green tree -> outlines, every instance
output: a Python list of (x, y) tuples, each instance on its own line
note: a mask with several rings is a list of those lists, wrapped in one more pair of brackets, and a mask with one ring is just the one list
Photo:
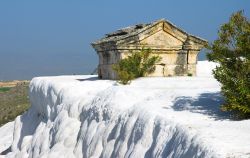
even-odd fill
[(139, 77), (143, 77), (155, 71), (155, 64), (161, 60), (160, 56), (152, 55), (152, 51), (153, 50), (144, 48), (139, 51), (133, 52), (131, 52), (131, 55), (124, 59), (120, 60), (117, 64), (113, 65), (113, 71), (114, 69), (117, 73), (119, 80), (120, 83), (124, 84), (128, 84), (132, 81), (131, 80)]
[(232, 111), (239, 118), (250, 118), (250, 23), (248, 19), (243, 16), (243, 11), (239, 11), (231, 15), (230, 19), (228, 23), (223, 24), (218, 32), (218, 38), (212, 43), (207, 47), (210, 51), (207, 56), (210, 61), (213, 61), (219, 64), (213, 72), (215, 77), (222, 85), (222, 93), (225, 98), (225, 102), (222, 106), (222, 110), (227, 111)]

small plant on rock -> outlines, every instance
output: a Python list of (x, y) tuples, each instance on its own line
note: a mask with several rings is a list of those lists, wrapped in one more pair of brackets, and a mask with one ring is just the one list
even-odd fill
[(193, 76), (192, 73), (188, 73), (187, 76), (192, 77)]
[(121, 60), (116, 64), (113, 65), (113, 70), (115, 70), (118, 76), (119, 80), (118, 82), (122, 84), (129, 84), (131, 81), (132, 80), (139, 77), (143, 77), (155, 71), (155, 64), (161, 60), (161, 57), (154, 55), (152, 55), (152, 50), (150, 49), (144, 49), (144, 48), (139, 51), (133, 52), (131, 52), (131, 55), (126, 58)]

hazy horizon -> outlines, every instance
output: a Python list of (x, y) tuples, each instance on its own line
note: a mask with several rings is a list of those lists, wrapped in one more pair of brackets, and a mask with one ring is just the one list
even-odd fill
[[(121, 28), (140, 23), (148, 23), (163, 18), (168, 20), (189, 33), (204, 38), (210, 42), (216, 39), (218, 30), (221, 24), (227, 22), (231, 14), (239, 10), (244, 10), (244, 15), (249, 18), (250, 16), (250, 1), (238, 0), (240, 1), (221, 1), (211, 0), (201, 1), (197, 0), (191, 1), (166, 1), (162, 0), (156, 1), (143, 0), (134, 1), (130, 0), (119, 2), (114, 0), (106, 1), (86, 1), (76, 0), (72, 1), (60, 0), (49, 1), (49, 0), (38, 1), (26, 0), (21, 1), (15, 0), (10, 1), (6, 0), (1, 0), (0, 6), (0, 80), (30, 79), (36, 76), (65, 75), (80, 74), (90, 74), (96, 67), (98, 62), (98, 58), (90, 43), (102, 37), (106, 34)], [(204, 52), (199, 55), (199, 60), (205, 60)]]

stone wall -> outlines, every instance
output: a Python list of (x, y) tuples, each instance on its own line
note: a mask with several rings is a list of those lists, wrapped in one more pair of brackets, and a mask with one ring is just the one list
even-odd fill
[[(160, 62), (156, 64), (156, 68), (154, 73), (147, 75), (150, 76), (158, 77), (162, 76), (166, 77), (173, 76), (185, 76), (189, 74), (190, 74), (195, 77), (196, 73), (196, 69), (197, 55), (198, 51), (188, 51), (186, 50), (172, 51), (159, 50), (154, 52), (153, 51), (152, 55), (158, 55), (162, 58)], [(98, 73), (101, 79), (117, 79), (117, 75), (113, 69), (112, 70), (112, 65), (116, 63), (121, 59), (125, 58), (130, 54), (131, 50), (114, 50), (110, 51), (104, 52), (99, 53), (99, 60)]]
[[(196, 74), (196, 58), (197, 54), (192, 54), (189, 58), (189, 54), (188, 51), (182, 50), (180, 51), (173, 51), (160, 53), (156, 53), (153, 55), (159, 55), (162, 59), (160, 63), (157, 63), (155, 72), (151, 74), (148, 75), (151, 76), (165, 76), (163, 77), (172, 76), (184, 76), (190, 74), (192, 74), (194, 77)], [(192, 59), (190, 62), (189, 59)]]
[(98, 73), (99, 77), (103, 79), (117, 79), (117, 76), (115, 72), (112, 68), (112, 65), (118, 63), (121, 58), (120, 55), (121, 55), (119, 51), (117, 50), (109, 50), (111, 51), (99, 52), (98, 54), (99, 58)]

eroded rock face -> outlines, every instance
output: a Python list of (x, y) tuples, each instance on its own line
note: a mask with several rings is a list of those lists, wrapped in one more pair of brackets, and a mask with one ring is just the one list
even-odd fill
[(98, 74), (100, 78), (109, 79), (117, 79), (117, 75), (112, 69), (112, 65), (116, 63), (120, 60), (126, 58), (131, 52), (139, 50), (143, 48), (148, 48), (152, 49), (154, 55), (158, 55), (162, 58), (161, 62), (157, 63), (155, 72), (148, 76), (175, 76), (196, 75), (196, 70), (197, 56), (199, 52), (204, 46), (207, 42), (201, 38), (191, 35), (180, 29), (171, 23), (165, 20), (159, 20), (149, 24), (137, 25), (121, 29), (113, 33), (109, 34), (105, 37), (91, 44), (97, 52), (99, 57)]
[[(182, 108), (183, 97), (178, 96), (186, 96), (186, 99), (192, 99), (187, 107), (191, 107), (193, 97), (204, 91), (204, 87), (209, 86), (214, 92), (219, 89), (217, 82), (212, 78), (177, 78), (177, 80), (172, 78), (146, 78), (134, 82), (128, 86), (117, 86), (116, 81), (103, 80), (99, 80), (94, 76), (74, 76), (42, 77), (35, 78), (31, 81), (30, 88), (30, 94), (31, 108), (24, 114), (16, 118), (13, 129), (13, 139), (10, 149), (5, 152), (7, 158), (26, 158), (30, 157), (39, 158), (55, 158), (59, 157), (70, 158), (122, 158), (126, 157), (131, 158), (165, 158), (193, 157), (220, 158), (220, 148), (216, 148), (216, 143), (211, 145), (208, 141), (202, 139), (202, 135), (198, 133), (201, 127), (211, 127), (212, 122), (206, 122), (208, 117), (198, 117), (186, 112), (174, 111), (173, 108)], [(193, 120), (192, 124), (179, 121), (185, 120)], [(207, 85), (201, 84), (205, 81), (209, 81)], [(213, 135), (206, 135), (214, 139)], [(195, 127), (198, 124), (202, 124), (202, 126)], [(196, 87), (195, 91), (192, 90)]]

